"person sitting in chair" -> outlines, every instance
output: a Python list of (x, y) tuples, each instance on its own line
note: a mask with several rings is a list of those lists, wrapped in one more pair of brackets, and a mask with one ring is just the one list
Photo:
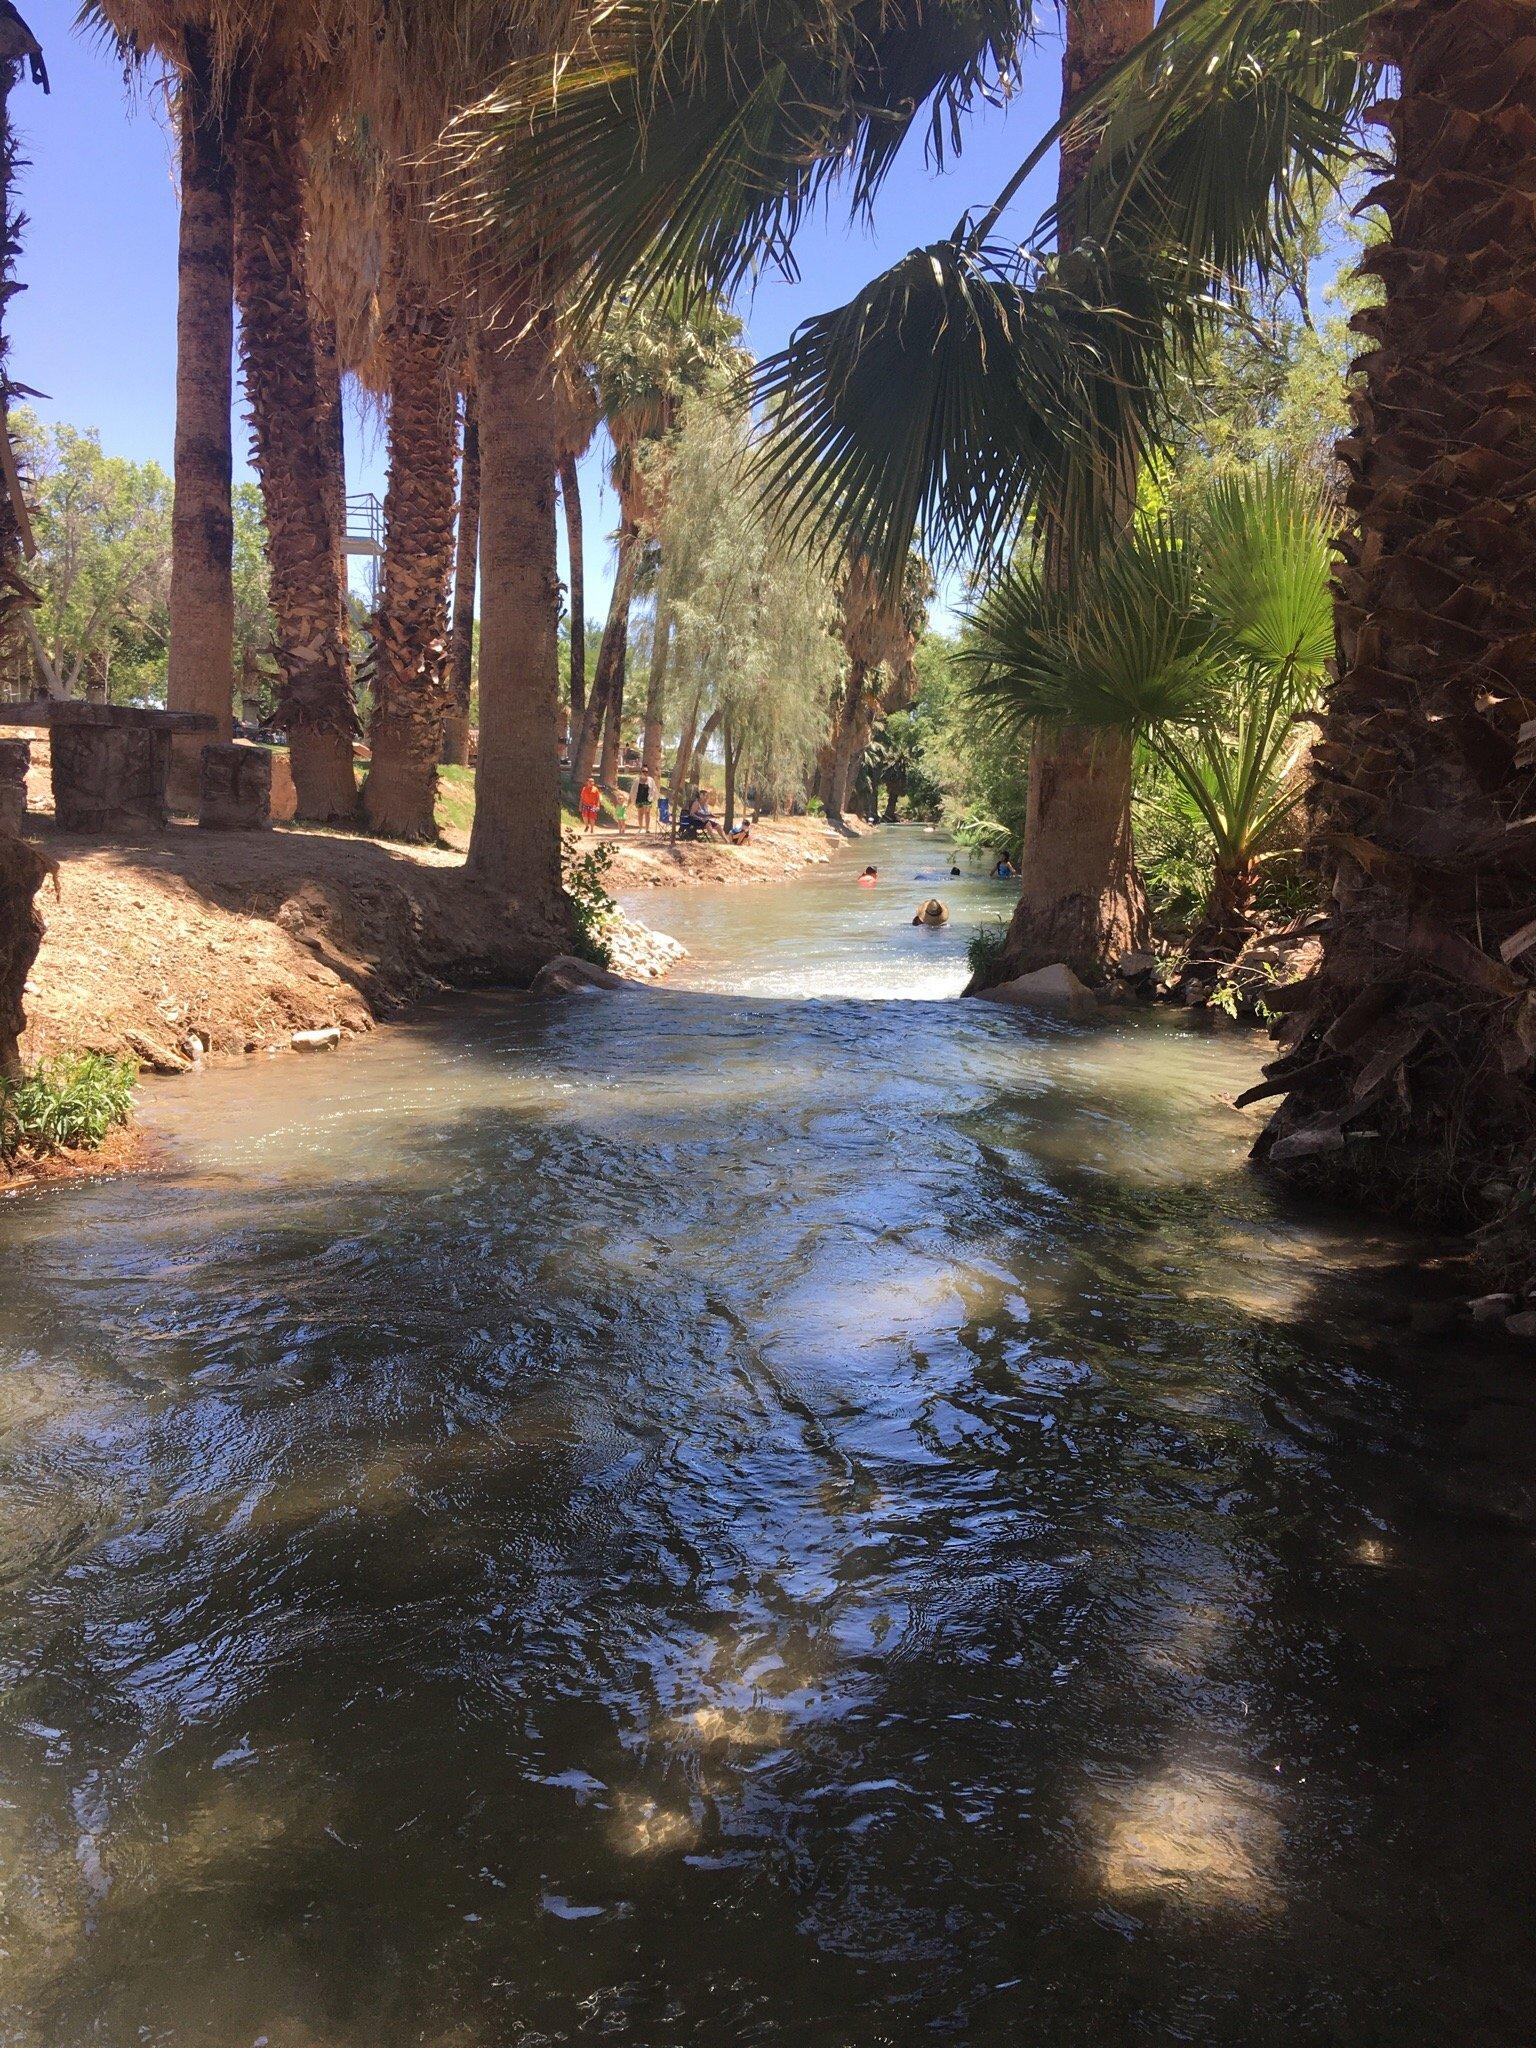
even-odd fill
[(709, 806), (705, 792), (700, 789), (690, 805), (687, 814), (701, 836), (723, 842), (726, 836)]

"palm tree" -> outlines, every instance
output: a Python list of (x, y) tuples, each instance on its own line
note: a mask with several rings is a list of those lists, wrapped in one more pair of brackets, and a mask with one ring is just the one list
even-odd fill
[[(811, 320), (758, 373), (774, 426), (764, 466), (792, 526), (869, 558), (880, 581), (894, 589), (917, 528), (984, 555), (1002, 556), (1031, 515), (1050, 533), (1059, 578), (1125, 525), (1161, 391), (1201, 319), (1190, 275), (1251, 253), (1252, 227), (1191, 259), (1182, 244), (1166, 255), (1168, 208), (1150, 235), (1144, 206), (1124, 214), (1084, 185), (1102, 120), (1052, 131), (990, 205), (943, 241), (913, 252), (836, 312)], [(857, 209), (875, 192), (904, 136), (925, 108), (941, 154), (961, 113), (994, 72), (1011, 73), (1030, 26), (1028, 9), (937, 1), (884, 11), (876, 25), (852, 2), (795, 18), (761, 0), (673, 0), (646, 13), (594, 9), (582, 16), (557, 82), (528, 66), (455, 126), (462, 204), (517, 240), (540, 181), (583, 192), (583, 208), (564, 236), (561, 284), (594, 307), (612, 301), (629, 267), (651, 294), (729, 289), (767, 252), (782, 257), (798, 223), (841, 175)], [(1130, 759), (1119, 734), (1054, 735), (1033, 779), (1026, 863), (1032, 875), (1011, 940), (1017, 961), (1038, 948), (1094, 971), (1105, 956), (1145, 938), (1145, 907), (1130, 852)], [(1276, 201), (1294, 166), (1291, 128), (1274, 118), (1268, 73), (1227, 64), (1220, 73), (1229, 138), (1246, 135), (1237, 190)], [(1064, 86), (1069, 99), (1114, 79), (1151, 23), (1150, 0), (1076, 0), (1068, 9)], [(995, 239), (999, 221), (1029, 172), (1055, 140), (1063, 141), (1057, 206), (1033, 244), (1056, 237), (1055, 258), (1026, 258)], [(1353, 69), (1346, 63), (1316, 65), (1299, 100), (1323, 119), (1353, 102)], [(1329, 0), (1269, 5), (1308, 34)], [(1155, 135), (1145, 158), (1159, 177), (1179, 144)]]
[[(13, 198), (18, 156), (10, 115), (10, 94), (20, 80), (24, 65), (29, 65), (33, 81), (48, 90), (47, 74), (39, 44), (13, 7), (0, 20), (0, 430), (6, 431), (12, 388), (8, 372), (9, 337), (7, 315), (10, 300), (21, 287), (14, 276), (23, 220)], [(38, 599), (23, 573), (23, 512), (13, 496), (19, 489), (14, 460), (7, 447), (6, 475), (0, 493), (0, 673), (14, 673), (22, 660), (22, 647), (30, 611)], [(0, 1052), (4, 1047), (5, 1017), (0, 1015)], [(19, 1011), (21, 981), (17, 981), (14, 1001)], [(7, 1001), (7, 990), (0, 986), (0, 1005)]]
[[(562, 928), (566, 919), (559, 858), (558, 679), (559, 584), (555, 549), (554, 482), (558, 462), (554, 322), (533, 291), (533, 267), (504, 261), (500, 252), (442, 218), (429, 236), (433, 287), (462, 317), (471, 341), (480, 444), (480, 605), (478, 625), (479, 748), (476, 765), (476, 810), (466, 871), (475, 882), (519, 902), (531, 930)], [(363, 97), (397, 168), (411, 167), (412, 190), (424, 219), (435, 189), (430, 147), (447, 119), (490, 82), (512, 57), (547, 49), (558, 9), (501, 0), (394, 0), (386, 11), (370, 4), (355, 55)]]
[(407, 195), (397, 184), (389, 193), (387, 226), (389, 305), (385, 344), (389, 367), (389, 467), (385, 506), (385, 568), (375, 624), (374, 707), (370, 730), (370, 765), (362, 796), (363, 814), (374, 832), (414, 841), (436, 838), (435, 797), (444, 723), (452, 702), (448, 662), (448, 589), (454, 542), (457, 379), (454, 319), (417, 257)]
[[(167, 694), (168, 708), (212, 715), (220, 741), (230, 737), (234, 694), (234, 625), (232, 481), (233, 225), (234, 183), (230, 125), (231, 104), (242, 92), (240, 75), (220, 79), (213, 41), (204, 26), (190, 23), (184, 30), (177, 107), (180, 132), (180, 185), (177, 373)], [(173, 740), (169, 798), (179, 808), (194, 810), (199, 800), (201, 738)]]
[(832, 728), (818, 764), (818, 792), (828, 818), (840, 823), (849, 800), (861, 756), (884, 712), (898, 709), (916, 693), (912, 657), (934, 586), (931, 572), (919, 556), (910, 559), (902, 589), (893, 595), (877, 581), (867, 557), (855, 555), (844, 573), (839, 604), (839, 626), (849, 668), (834, 699)]
[(450, 705), (443, 724), (442, 764), (459, 767), (469, 764), (469, 736), (474, 654), (474, 620), (478, 564), (481, 478), (477, 395), (471, 383), (463, 392), (460, 471), (452, 617), (449, 644)]
[(980, 605), (960, 657), (970, 670), (972, 700), (1018, 725), (1114, 734), (1128, 759), (1138, 741), (1149, 748), (1208, 828), (1214, 869), (1206, 910), (1188, 949), (1191, 974), (1229, 961), (1252, 931), (1253, 895), (1266, 843), (1300, 794), (1287, 780), (1296, 723), (1315, 701), (1333, 651), (1329, 555), (1322, 504), (1313, 490), (1287, 470), (1268, 470), (1211, 484), (1193, 524), (1162, 517), (1139, 519), (1121, 542), (1097, 555), (1090, 570), (1063, 589), (1038, 553), (998, 580)]

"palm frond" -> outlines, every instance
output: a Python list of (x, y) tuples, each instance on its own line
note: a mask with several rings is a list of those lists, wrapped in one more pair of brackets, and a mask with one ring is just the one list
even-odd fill
[(1303, 691), (1315, 686), (1335, 651), (1330, 550), (1326, 516), (1318, 490), (1292, 468), (1274, 464), (1213, 480), (1195, 514), (1205, 601), (1242, 654)]
[(1189, 346), (1203, 313), (1182, 291), (1171, 299), (1158, 263), (1123, 254), (1114, 262), (1076, 251), (1069, 271), (1023, 260), (1012, 248), (972, 248), (950, 239), (909, 253), (840, 308), (809, 320), (757, 370), (756, 391), (769, 421), (757, 469), (785, 527), (804, 545), (868, 556), (882, 582), (894, 589), (915, 543), (939, 560), (1004, 561), (1029, 520), (1047, 523), (1069, 549), (1090, 553), (1105, 527), (1108, 504), (1156, 437), (1173, 355)]
[[(1217, 275), (1233, 283), (1267, 276), (1275, 250), (1295, 228), (1298, 181), (1332, 181), (1340, 157), (1359, 144), (1361, 117), (1373, 86), (1365, 39), (1376, 0), (1196, 0), (1170, 10), (1142, 47), (1071, 110), (1062, 125), (1067, 134), (1096, 134), (1099, 141), (1088, 178), (1073, 202), (1072, 236), (1146, 241), (1183, 260), (1192, 280)], [(1054, 211), (1038, 224), (1037, 236), (1061, 230)]]
[(444, 218), (494, 238), (508, 261), (539, 247), (557, 282), (590, 315), (639, 275), (649, 293), (728, 294), (761, 265), (793, 273), (792, 236), (802, 218), (836, 179), (844, 181), (854, 208), (867, 205), (926, 109), (930, 155), (939, 160), (958, 147), (960, 116), (977, 96), (998, 90), (1031, 26), (1031, 0), (850, 0), (809, 9), (781, 0), (618, 0), (587, 14), (575, 48), (510, 66), (493, 91), (453, 122), (443, 138)]
[(1191, 722), (1215, 710), (1225, 670), (1220, 634), (1201, 603), (1196, 559), (1184, 523), (1165, 517), (1140, 522), (1122, 542), (1101, 554), (1068, 584), (1049, 573), (1040, 554), (1018, 564), (995, 583), (971, 618), (958, 658), (967, 672), (966, 692), (972, 703), (1023, 730), (1038, 721), (1144, 734), (1172, 722)]

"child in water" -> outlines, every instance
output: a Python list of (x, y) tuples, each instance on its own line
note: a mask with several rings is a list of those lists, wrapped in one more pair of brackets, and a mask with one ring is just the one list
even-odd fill
[(878, 871), (875, 866), (869, 865), (858, 879), (859, 886), (874, 886), (878, 877)]

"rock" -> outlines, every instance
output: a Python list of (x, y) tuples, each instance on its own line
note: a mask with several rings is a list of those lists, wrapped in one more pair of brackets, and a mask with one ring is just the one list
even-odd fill
[(170, 733), (141, 721), (145, 715), (112, 707), (72, 703), (56, 707), (51, 733), (51, 766), (57, 828), (63, 831), (114, 835), (164, 828), (166, 821), (166, 786), (170, 756)]
[(126, 1043), (141, 1065), (154, 1072), (167, 1075), (184, 1073), (190, 1070), (191, 1061), (181, 1053), (154, 1040), (136, 1030), (126, 1030), (123, 1035)]
[(1095, 999), (1091, 991), (1065, 963), (1055, 963), (980, 992), (985, 999), (1015, 1006), (1081, 1009), (1095, 1007)]
[(331, 1050), (339, 1046), (342, 1036), (340, 1027), (335, 1025), (318, 1029), (297, 1031), (291, 1034), (290, 1045), (295, 1050), (307, 1052)]
[(1504, 1323), (1504, 1327), (1507, 1333), (1522, 1340), (1536, 1339), (1536, 1309), (1522, 1311), (1507, 1317)]
[(19, 837), (25, 831), (27, 806), (27, 776), (30, 763), (31, 742), (26, 739), (0, 738), (0, 831)]
[(196, 1032), (189, 1032), (182, 1041), (180, 1049), (186, 1057), (195, 1063), (202, 1058), (206, 1051), (206, 1046), (201, 1036)]
[(1136, 980), (1155, 974), (1158, 966), (1157, 955), (1143, 951), (1131, 951), (1120, 956), (1115, 966), (1115, 975), (1124, 980)]
[(1471, 1300), (1468, 1305), (1473, 1320), (1478, 1323), (1502, 1322), (1516, 1310), (1516, 1298), (1510, 1293), (1493, 1293)]
[(228, 744), (208, 744), (202, 750), (198, 824), (206, 830), (263, 830), (271, 825), (272, 750), (237, 742)]
[(620, 989), (626, 985), (622, 977), (591, 962), (569, 955), (560, 955), (549, 961), (541, 968), (531, 984), (528, 993), (535, 996)]

